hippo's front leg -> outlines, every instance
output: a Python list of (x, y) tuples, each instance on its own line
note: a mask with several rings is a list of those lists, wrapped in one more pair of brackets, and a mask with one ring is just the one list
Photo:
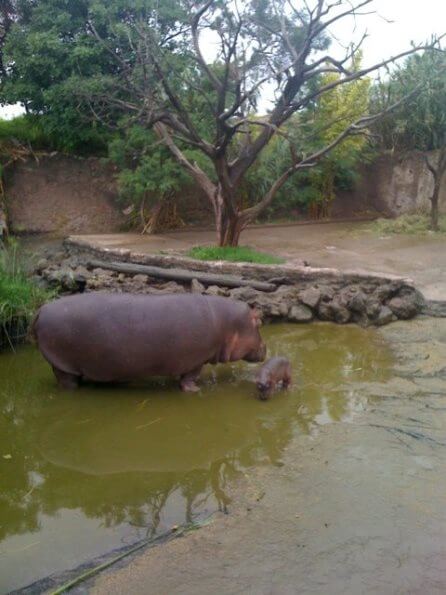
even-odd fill
[(200, 390), (196, 382), (201, 372), (202, 366), (199, 366), (193, 370), (181, 376), (180, 381), (180, 386), (183, 391), (188, 392), (196, 392)]
[(77, 389), (79, 385), (80, 377), (73, 374), (67, 373), (59, 369), (54, 366), (52, 366), (53, 371), (59, 385), (61, 387), (65, 389), (71, 389), (69, 390)]

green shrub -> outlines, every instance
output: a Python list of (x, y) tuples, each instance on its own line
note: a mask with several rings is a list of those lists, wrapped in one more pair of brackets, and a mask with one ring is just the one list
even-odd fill
[(196, 246), (189, 250), (187, 255), (193, 258), (201, 260), (221, 260), (233, 262), (245, 262), (263, 264), (279, 264), (284, 262), (284, 259), (270, 254), (259, 252), (247, 246), (231, 247), (205, 246)]
[[(413, 235), (418, 234), (435, 233), (430, 230), (430, 215), (417, 213), (418, 214), (409, 214), (403, 215), (394, 219), (379, 219), (371, 224), (370, 230), (380, 235), (391, 234), (404, 234)], [(439, 233), (446, 233), (446, 216), (444, 215), (439, 217)]]
[(12, 142), (17, 141), (21, 144), (31, 145), (37, 149), (44, 147), (47, 148), (47, 142), (38, 117), (27, 116), (19, 116), (10, 120), (6, 120), (0, 119), (0, 142)]
[(53, 115), (38, 115), (28, 114), (19, 116), (9, 120), (0, 119), (0, 144), (6, 148), (16, 144), (28, 146), (37, 151), (58, 151), (80, 155), (106, 155), (109, 136), (98, 125), (84, 124), (76, 114), (66, 112), (63, 118), (57, 118)]
[(12, 329), (19, 327), (24, 329), (30, 321), (39, 307), (52, 296), (50, 293), (36, 286), (26, 275), (20, 262), (20, 258), (17, 243), (11, 242), (7, 248), (0, 243), (0, 340), (2, 335), (8, 336)]

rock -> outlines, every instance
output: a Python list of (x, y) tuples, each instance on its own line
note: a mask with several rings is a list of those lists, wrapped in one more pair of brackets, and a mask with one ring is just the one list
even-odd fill
[(248, 286), (244, 287), (236, 288), (230, 291), (230, 297), (237, 300), (244, 301), (248, 303), (253, 303), (260, 294), (261, 293), (251, 287)]
[(400, 288), (399, 284), (395, 283), (386, 283), (388, 284), (381, 285), (374, 290), (374, 295), (378, 302), (382, 303), (386, 301), (395, 296)]
[(382, 326), (388, 324), (393, 321), (396, 320), (396, 316), (395, 316), (390, 308), (386, 306), (383, 306), (380, 311), (378, 315), (374, 321), (375, 326)]
[(298, 294), (300, 301), (305, 305), (313, 309), (316, 308), (320, 301), (321, 297), (321, 291), (316, 288), (309, 288), (302, 291)]
[(86, 282), (86, 288), (89, 290), (96, 290), (100, 288), (101, 288), (101, 282), (96, 278), (88, 278)]
[(169, 281), (161, 286), (160, 289), (160, 293), (166, 294), (177, 293), (185, 293), (186, 291), (184, 287), (174, 281)]
[(201, 294), (205, 292), (205, 286), (198, 281), (197, 279), (193, 279), (191, 282), (191, 287), (190, 285), (191, 293), (196, 293)]
[(273, 294), (267, 294), (262, 292), (258, 292), (257, 298), (252, 303), (255, 307), (261, 311), (264, 316), (271, 319), (272, 318), (282, 319), (287, 317), (289, 307), (287, 303), (281, 300), (281, 298), (277, 296), (274, 297)]
[(78, 265), (74, 271), (75, 276), (76, 275), (80, 275), (86, 277), (84, 278), (88, 278), (90, 276), (90, 272), (88, 270), (85, 266), (79, 265), (79, 267)]
[(320, 319), (330, 321), (334, 321), (341, 324), (344, 324), (350, 321), (351, 313), (346, 306), (341, 303), (338, 298), (331, 301), (332, 302), (321, 301), (318, 308), (318, 314)]
[(60, 290), (65, 291), (76, 292), (78, 288), (77, 282), (75, 280), (73, 271), (70, 269), (62, 269), (64, 268), (50, 271), (45, 275), (45, 277), (50, 287)]
[(410, 319), (417, 315), (422, 307), (421, 302), (419, 299), (418, 292), (414, 291), (411, 293), (407, 293), (407, 294), (392, 298), (387, 305), (396, 317), (403, 320)]
[(355, 290), (354, 292), (350, 292), (347, 301), (349, 309), (354, 312), (360, 315), (366, 314), (367, 306), (367, 296), (361, 291)]
[(228, 296), (229, 291), (225, 288), (214, 285), (208, 287), (205, 291), (206, 295), (222, 296), (224, 297)]
[(65, 251), (59, 251), (52, 253), (52, 260), (57, 262), (61, 262), (66, 258), (66, 254)]
[(294, 303), (299, 301), (299, 291), (297, 287), (295, 286), (280, 285), (274, 292), (266, 294), (266, 295), (270, 296), (275, 299), (284, 300), (288, 302), (290, 306)]
[(140, 284), (147, 284), (148, 279), (146, 275), (142, 274), (137, 274), (133, 276), (133, 281)]
[(366, 306), (366, 313), (368, 317), (369, 318), (373, 320), (377, 318), (379, 316), (381, 309), (381, 303), (373, 296), (372, 296), (367, 299)]
[(46, 258), (42, 258), (38, 260), (38, 261), (35, 268), (36, 271), (40, 272), (47, 268), (49, 264), (49, 262)]
[(280, 317), (285, 319), (288, 317), (289, 309), (290, 309), (288, 304), (285, 302), (281, 302), (279, 305), (279, 315)]
[(277, 285), (292, 285), (293, 281), (287, 277), (286, 276), (282, 276), (280, 277), (273, 277), (268, 279), (268, 282)]
[(332, 287), (324, 286), (320, 288), (321, 300), (321, 301), (328, 302), (334, 299), (335, 293), (334, 289)]
[(118, 275), (118, 279), (117, 277), (118, 282), (122, 283), (124, 282), (126, 278), (125, 274), (121, 273), (119, 274)]
[(290, 322), (310, 322), (313, 318), (313, 313), (311, 309), (307, 306), (303, 304), (298, 304), (292, 306), (289, 311), (287, 317)]

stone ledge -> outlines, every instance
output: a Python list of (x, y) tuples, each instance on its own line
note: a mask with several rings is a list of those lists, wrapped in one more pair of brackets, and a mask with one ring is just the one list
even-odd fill
[[(394, 275), (313, 267), (293, 264), (273, 265), (201, 261), (175, 254), (147, 254), (114, 248), (105, 248), (71, 236), (64, 243), (66, 254), (62, 262), (53, 263), (38, 272), (42, 282), (69, 292), (105, 290), (152, 294), (160, 294), (191, 291), (197, 293), (226, 296), (243, 301), (260, 310), (265, 321), (283, 321), (303, 323), (318, 319), (343, 324), (351, 322), (366, 326), (382, 326), (398, 319), (409, 319), (421, 312), (424, 306), (424, 299), (414, 286), (412, 280)], [(188, 280), (183, 279), (171, 280), (175, 269), (182, 269), (183, 273), (187, 272)], [(224, 285), (225, 276), (240, 279), (240, 287)], [(220, 276), (219, 283), (201, 282), (205, 277), (204, 273)], [(261, 285), (268, 286), (268, 292), (257, 289)], [(162, 270), (170, 271), (166, 278), (162, 278)], [(149, 274), (156, 267), (156, 279)]]
[(342, 271), (334, 268), (319, 268), (303, 265), (289, 264), (271, 265), (217, 261), (203, 261), (176, 254), (169, 255), (156, 253), (150, 254), (137, 252), (126, 249), (112, 248), (107, 248), (79, 239), (75, 236), (71, 236), (64, 240), (64, 245), (71, 254), (94, 256), (106, 261), (118, 260), (124, 262), (169, 268), (184, 268), (191, 271), (210, 272), (238, 275), (246, 279), (249, 278), (272, 282), (277, 281), (277, 285), (291, 283), (312, 281), (353, 283), (362, 281), (380, 284), (391, 282), (398, 282), (413, 286), (413, 280), (391, 274), (373, 273), (365, 271), (347, 270)]

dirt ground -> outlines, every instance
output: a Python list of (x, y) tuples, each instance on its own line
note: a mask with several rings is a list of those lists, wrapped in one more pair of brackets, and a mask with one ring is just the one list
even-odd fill
[(446, 319), (420, 318), (410, 323), (398, 322), (380, 330), (395, 351), (394, 372), (386, 382), (351, 386), (362, 395), (361, 406), (351, 422), (322, 426), (315, 436), (297, 436), (287, 447), (282, 466), (257, 472), (248, 478), (228, 516), (216, 516), (210, 525), (137, 556), (126, 565), (100, 575), (93, 584), (86, 584), (77, 592), (90, 592), (96, 595), (131, 593), (206, 595), (211, 594), (343, 594), (442, 594), (446, 592), (446, 439), (443, 431), (446, 426)]
[[(368, 231), (369, 223), (337, 223), (281, 226), (260, 226), (246, 229), (242, 237), (242, 243), (272, 253), (281, 254), (290, 261), (304, 259), (314, 266), (387, 273), (391, 273), (411, 278), (428, 299), (439, 300), (446, 298), (446, 239), (429, 236), (390, 236), (380, 237)], [(113, 234), (77, 236), (110, 247), (126, 248), (141, 252), (151, 252), (163, 250), (174, 251), (185, 250), (193, 245), (214, 243), (215, 239), (213, 231), (181, 231), (162, 235), (146, 236), (135, 234)]]

